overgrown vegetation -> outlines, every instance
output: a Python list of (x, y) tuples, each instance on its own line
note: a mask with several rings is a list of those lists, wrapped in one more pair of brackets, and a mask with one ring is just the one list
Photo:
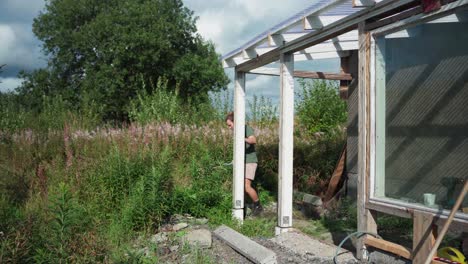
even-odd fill
[[(131, 123), (115, 125), (101, 123), (94, 117), (73, 109), (59, 96), (42, 97), (43, 109), (39, 114), (24, 109), (13, 103), (16, 98), (3, 95), (0, 107), (1, 136), (0, 147), (0, 229), (3, 233), (0, 238), (0, 262), (26, 262), (49, 263), (78, 262), (126, 262), (140, 258), (129, 251), (129, 246), (135, 238), (141, 235), (154, 233), (171, 215), (187, 213), (197, 217), (208, 217), (212, 226), (227, 224), (248, 235), (273, 236), (275, 221), (267, 219), (248, 220), (241, 226), (231, 219), (231, 188), (232, 168), (223, 164), (232, 160), (232, 133), (224, 123), (224, 113), (232, 107), (229, 93), (213, 95), (211, 104), (184, 104), (165, 79), (159, 79), (152, 93), (145, 92), (144, 86), (129, 106)], [(294, 176), (297, 187), (305, 191), (320, 193), (313, 182), (325, 184), (338, 154), (331, 151), (342, 143), (342, 136), (318, 138), (309, 134), (299, 122), (296, 133), (296, 155)], [(252, 102), (251, 125), (255, 127), (258, 138), (259, 165), (257, 187), (265, 204), (275, 200), (277, 181), (278, 148), (277, 117), (274, 106), (265, 98), (257, 98)], [(329, 155), (321, 156), (325, 149), (329, 149)], [(308, 181), (309, 185), (297, 184)]]
[[(44, 52), (49, 60), (48, 67), (20, 75), (25, 81), (16, 91), (0, 95), (0, 263), (91, 263), (95, 262), (118, 263), (141, 263), (158, 261), (158, 256), (148, 259), (131, 250), (134, 241), (149, 234), (153, 234), (175, 214), (189, 214), (196, 217), (207, 217), (211, 226), (226, 224), (248, 235), (272, 237), (275, 223), (272, 219), (248, 219), (241, 226), (231, 218), (232, 168), (224, 165), (232, 160), (232, 133), (224, 123), (224, 115), (232, 109), (232, 93), (220, 93), (228, 82), (212, 44), (204, 41), (197, 33), (192, 12), (183, 6), (181, 0), (147, 0), (141, 1), (53, 0), (47, 2), (45, 10), (34, 20), (33, 31), (43, 43)], [(295, 133), (294, 187), (321, 195), (344, 139), (339, 120), (332, 124), (329, 119), (314, 120), (312, 131), (307, 119), (314, 109), (308, 106), (332, 97), (331, 88), (318, 83), (302, 82), (304, 95), (298, 106), (298, 117)], [(278, 111), (270, 99), (255, 96), (251, 102), (248, 119), (258, 135), (258, 154), (260, 161), (256, 184), (262, 201), (266, 204), (276, 199), (278, 156)], [(209, 257), (195, 251), (193, 261), (199, 263), (211, 262)], [(316, 95), (314, 89), (326, 91)]]

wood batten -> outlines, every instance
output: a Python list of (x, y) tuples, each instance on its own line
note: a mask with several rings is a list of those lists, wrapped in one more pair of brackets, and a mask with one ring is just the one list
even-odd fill
[(243, 221), (244, 213), (244, 181), (245, 147), (245, 85), (246, 81), (244, 72), (236, 71), (235, 75), (234, 100), (234, 120), (235, 118), (234, 127), (234, 146), (233, 191), (233, 217), (239, 221)]

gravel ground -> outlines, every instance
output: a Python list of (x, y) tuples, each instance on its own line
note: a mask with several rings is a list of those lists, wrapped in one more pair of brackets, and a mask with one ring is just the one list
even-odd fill
[(222, 241), (217, 238), (213, 236), (213, 242), (212, 247), (210, 250), (215, 261), (215, 263), (227, 263), (232, 264), (230, 263), (241, 264), (248, 264), (253, 263), (238, 253)]

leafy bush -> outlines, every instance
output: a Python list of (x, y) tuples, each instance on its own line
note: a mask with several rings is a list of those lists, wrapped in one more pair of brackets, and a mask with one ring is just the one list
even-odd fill
[(209, 121), (214, 119), (216, 115), (215, 110), (210, 104), (204, 101), (184, 101), (178, 96), (178, 87), (175, 90), (168, 87), (168, 80), (164, 78), (160, 78), (157, 83), (156, 87), (152, 88), (153, 92), (151, 93), (146, 92), (146, 88), (144, 83), (142, 88), (137, 94), (136, 98), (130, 101), (129, 112), (130, 119), (142, 124), (147, 124), (153, 122), (167, 122), (172, 124), (181, 123), (195, 124)]
[(296, 113), (302, 125), (304, 125), (311, 134), (319, 132), (327, 133), (331, 133), (337, 130), (337, 128), (345, 122), (347, 117), (346, 104), (338, 95), (338, 87), (337, 82), (323, 81), (306, 81), (303, 80), (299, 81), (302, 90), (298, 95), (300, 99), (296, 106)]
[(143, 87), (137, 94), (136, 99), (130, 101), (129, 118), (140, 123), (145, 124), (155, 121), (165, 121), (170, 123), (174, 123), (183, 119), (185, 119), (184, 114), (181, 110), (182, 108), (178, 97), (175, 91), (168, 90), (168, 80), (160, 78), (152, 94), (149, 95), (144, 84)]

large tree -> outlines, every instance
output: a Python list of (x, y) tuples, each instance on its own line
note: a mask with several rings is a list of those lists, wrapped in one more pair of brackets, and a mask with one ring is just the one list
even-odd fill
[(193, 12), (184, 7), (182, 0), (48, 0), (44, 11), (34, 20), (33, 31), (43, 43), (43, 48), (49, 59), (48, 67), (25, 75), (26, 81), (19, 90), (20, 94), (59, 94), (65, 99), (71, 101), (80, 101), (83, 97), (92, 98), (104, 107), (108, 118), (121, 118), (124, 114), (125, 106), (141, 87), (146, 87), (150, 93), (159, 77), (168, 78), (171, 87), (178, 87), (181, 98), (207, 98), (208, 91), (216, 91), (225, 87), (228, 82), (212, 44), (204, 41), (197, 33)]

